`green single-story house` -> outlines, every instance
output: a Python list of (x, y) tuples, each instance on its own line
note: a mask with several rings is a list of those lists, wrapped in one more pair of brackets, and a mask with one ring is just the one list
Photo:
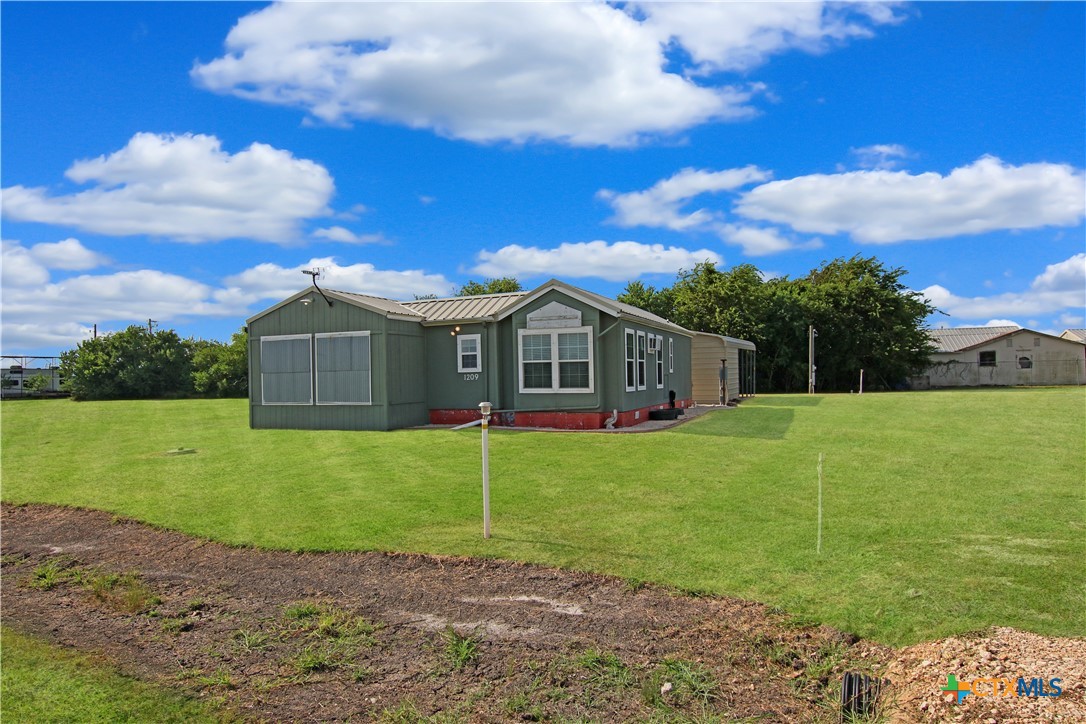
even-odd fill
[(250, 425), (254, 428), (385, 430), (428, 424), (461, 423), (479, 419), (479, 402), (492, 402), (495, 425), (581, 429), (631, 426), (646, 420), (652, 410), (692, 405), (691, 356), (694, 333), (647, 311), (553, 280), (527, 292), (397, 302), (384, 298), (309, 287), (247, 320), (249, 335)]

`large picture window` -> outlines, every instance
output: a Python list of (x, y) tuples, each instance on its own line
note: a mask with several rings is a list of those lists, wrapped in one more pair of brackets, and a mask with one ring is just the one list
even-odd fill
[(260, 345), (261, 403), (265, 405), (308, 405), (313, 403), (311, 336), (307, 335), (283, 335), (261, 337)]
[(978, 366), (985, 367), (995, 367), (997, 363), (996, 358), (996, 351), (980, 351), (978, 354)]
[(317, 404), (336, 405), (371, 405), (371, 341), (368, 331), (357, 332), (316, 334), (316, 378)]
[(591, 326), (559, 330), (522, 330), (518, 332), (519, 346), (520, 392), (525, 393), (568, 392), (573, 393), (589, 393), (593, 390)]
[(480, 343), (481, 335), (477, 334), (470, 335), (461, 335), (457, 337), (457, 352), (458, 366), (457, 371), (460, 373), (482, 372)]
[(635, 330), (625, 329), (625, 388), (627, 392), (636, 390), (636, 334)]

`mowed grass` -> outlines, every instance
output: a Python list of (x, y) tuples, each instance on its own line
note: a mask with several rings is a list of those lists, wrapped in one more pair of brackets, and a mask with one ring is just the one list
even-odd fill
[(4, 628), (0, 628), (2, 659), (3, 720), (8, 723), (73, 722), (162, 722), (193, 723), (222, 721), (212, 707), (165, 688), (155, 686), (122, 675), (97, 659), (67, 651), (38, 639)]
[[(226, 543), (299, 550), (391, 550), (508, 558), (600, 572), (684, 589), (756, 599), (885, 643), (900, 645), (1003, 624), (1051, 635), (1086, 635), (1083, 582), (1086, 568), (1086, 388), (1053, 388), (814, 396), (762, 396), (667, 431), (645, 434), (545, 433), (492, 428), (490, 435), (493, 538), (481, 538), (480, 431), (439, 429), (372, 432), (249, 430), (245, 401), (167, 401), (80, 403), (62, 400), (4, 402), (2, 409), (2, 498), (10, 503), (41, 502), (102, 509)], [(816, 553), (818, 453), (824, 453), (823, 553)], [(194, 454), (165, 455), (178, 447), (196, 449)]]

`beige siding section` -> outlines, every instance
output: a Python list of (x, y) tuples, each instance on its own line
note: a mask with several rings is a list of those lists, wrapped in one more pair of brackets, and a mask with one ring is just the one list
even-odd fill
[(727, 360), (727, 382), (724, 402), (740, 398), (739, 369), (739, 352), (737, 348), (727, 344), (723, 338), (714, 335), (696, 334), (692, 341), (692, 353), (691, 370), (693, 399), (700, 404), (719, 404), (721, 392), (720, 387), (720, 369), (722, 360)]

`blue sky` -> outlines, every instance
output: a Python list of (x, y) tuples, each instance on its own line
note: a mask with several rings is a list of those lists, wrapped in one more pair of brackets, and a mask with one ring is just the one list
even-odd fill
[(530, 288), (552, 277), (613, 297), (635, 278), (658, 287), (673, 283), (676, 272), (710, 258), (724, 267), (750, 262), (768, 274), (800, 276), (826, 260), (860, 254), (909, 270), (904, 280), (945, 312), (929, 320), (934, 327), (1012, 323), (1052, 332), (1086, 325), (1086, 185), (1086, 3), (745, 4), (465, 4), (3, 3), (2, 15), (2, 353), (57, 354), (90, 334), (152, 319), (187, 336), (226, 340), (252, 314), (307, 286), (301, 269), (323, 267), (326, 287), (403, 299), (419, 294), (447, 295), (468, 279), (513, 275)]

